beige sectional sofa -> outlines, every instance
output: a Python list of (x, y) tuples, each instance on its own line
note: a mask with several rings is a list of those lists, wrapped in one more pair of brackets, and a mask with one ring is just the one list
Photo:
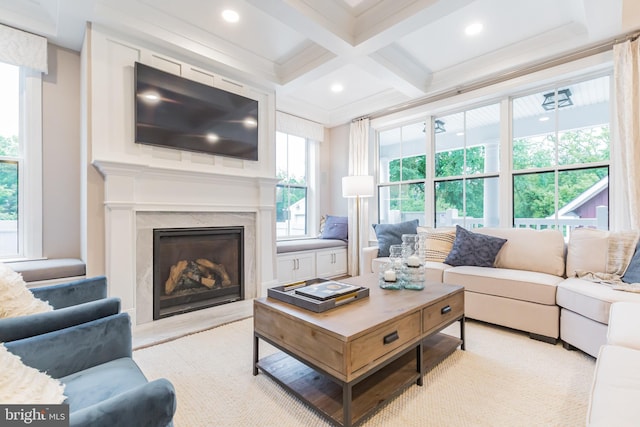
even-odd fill
[[(427, 278), (432, 281), (465, 285), (465, 313), (467, 317), (528, 332), (532, 338), (554, 343), (560, 338), (567, 347), (575, 347), (595, 357), (601, 345), (605, 344), (610, 305), (617, 301), (634, 301), (640, 303), (640, 293), (615, 290), (606, 285), (575, 277), (574, 273), (586, 271), (596, 272), (606, 270), (609, 243), (615, 234), (589, 229), (575, 230), (569, 244), (565, 244), (563, 235), (557, 230), (536, 230), (524, 228), (480, 228), (472, 231), (508, 240), (498, 253), (493, 267), (461, 266), (454, 267), (440, 262), (426, 262)], [(371, 271), (378, 271), (379, 265), (387, 259), (377, 258), (377, 246), (363, 249), (364, 265), (371, 265)], [(425, 232), (426, 228), (418, 227), (418, 232)]]

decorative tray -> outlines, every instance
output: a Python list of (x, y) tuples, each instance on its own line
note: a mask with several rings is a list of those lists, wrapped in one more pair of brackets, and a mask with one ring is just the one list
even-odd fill
[[(322, 312), (369, 296), (369, 288), (351, 285), (346, 284), (328, 279), (318, 278), (279, 286), (267, 289), (267, 296), (314, 312)], [(320, 299), (317, 297), (312, 297), (295, 292), (300, 289), (309, 295), (321, 292), (328, 287), (329, 289), (336, 288), (336, 295), (325, 296)], [(332, 291), (325, 291), (330, 294)]]

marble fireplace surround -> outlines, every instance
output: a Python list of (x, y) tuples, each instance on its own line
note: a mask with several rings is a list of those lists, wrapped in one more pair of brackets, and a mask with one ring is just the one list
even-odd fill
[[(110, 296), (121, 297), (122, 309), (130, 314), (134, 325), (153, 324), (170, 318), (153, 321), (153, 276), (152, 265), (154, 228), (175, 228), (233, 226), (242, 226), (244, 230), (244, 266), (245, 270), (244, 299), (250, 300), (265, 293), (267, 288), (276, 284), (275, 217), (275, 187), (277, 179), (268, 177), (242, 176), (154, 167), (145, 165), (117, 162), (93, 161), (104, 177), (105, 201), (105, 273), (108, 279)], [(181, 314), (172, 317), (184, 316), (189, 314)], [(236, 302), (224, 305), (240, 304)]]
[(255, 296), (257, 292), (256, 285), (256, 274), (255, 255), (251, 250), (256, 247), (255, 230), (255, 214), (244, 212), (138, 212), (136, 216), (136, 313), (137, 325), (153, 321), (153, 229), (165, 228), (219, 227), (228, 226), (240, 226), (244, 228), (244, 282), (245, 298), (249, 295)]

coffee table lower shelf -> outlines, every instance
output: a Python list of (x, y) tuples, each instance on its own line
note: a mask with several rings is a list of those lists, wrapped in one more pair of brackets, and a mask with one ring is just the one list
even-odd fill
[[(409, 351), (400, 357), (353, 386), (351, 404), (351, 420), (345, 424), (343, 413), (343, 387), (333, 379), (316, 371), (293, 357), (282, 351), (258, 360), (257, 368), (302, 400), (335, 425), (356, 425), (398, 395), (406, 388), (420, 379), (420, 374), (416, 370), (416, 352), (417, 348)], [(427, 372), (452, 353), (464, 342), (459, 338), (439, 333), (422, 340), (422, 349), (423, 371)]]

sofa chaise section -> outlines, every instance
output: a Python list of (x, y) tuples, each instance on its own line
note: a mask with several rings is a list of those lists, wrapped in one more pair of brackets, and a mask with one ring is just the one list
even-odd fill
[(557, 298), (557, 303), (561, 308), (561, 336), (567, 348), (575, 347), (595, 357), (598, 355), (600, 347), (606, 343), (607, 329), (611, 305), (616, 302), (631, 302), (638, 303), (640, 309), (640, 293), (627, 292), (613, 289), (605, 285), (578, 278), (568, 278), (558, 285)]

